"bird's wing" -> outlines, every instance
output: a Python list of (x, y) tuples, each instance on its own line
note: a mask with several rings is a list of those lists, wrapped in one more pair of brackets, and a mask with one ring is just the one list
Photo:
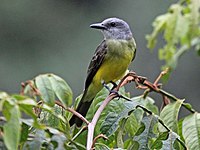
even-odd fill
[(87, 89), (92, 81), (93, 79), (93, 78), (101, 65), (104, 59), (107, 52), (107, 48), (108, 50), (106, 43), (106, 42), (104, 39), (102, 42), (97, 48), (93, 56), (88, 68), (86, 81), (85, 84), (85, 89)]

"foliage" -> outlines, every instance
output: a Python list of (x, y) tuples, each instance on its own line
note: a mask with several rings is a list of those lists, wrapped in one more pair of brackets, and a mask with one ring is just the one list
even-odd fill
[[(86, 141), (86, 132), (77, 132), (81, 130), (74, 127), (70, 127), (68, 121), (70, 116), (68, 111), (65, 109), (68, 107), (72, 97), (72, 91), (64, 80), (57, 76), (52, 74), (37, 75), (37, 77), (24, 86), (23, 93), (25, 95), (9, 95), (4, 92), (0, 92), (0, 110), (3, 115), (1, 118), (1, 135), (3, 139), (3, 146), (11, 150), (18, 149), (85, 149)], [(181, 107), (186, 107), (190, 110), (194, 110), (190, 107), (182, 100), (178, 99), (168, 105), (160, 112), (153, 99), (148, 96), (146, 98), (142, 95), (136, 97), (130, 98), (130, 102), (122, 98), (112, 100), (102, 113), (95, 129), (95, 136), (102, 134), (107, 135), (108, 140), (99, 139), (95, 145), (96, 149), (108, 149), (118, 147), (118, 149), (184, 149), (186, 146), (190, 149), (199, 149), (200, 134), (200, 120), (199, 113), (195, 112), (179, 121), (178, 116)], [(91, 121), (94, 112), (96, 111), (108, 94), (107, 89), (103, 89), (96, 97), (94, 101), (94, 105), (92, 105), (86, 118)], [(60, 80), (58, 82), (54, 82), (56, 88), (49, 87), (52, 76)], [(129, 96), (122, 87), (119, 92), (123, 95)], [(59, 88), (62, 87), (62, 88), (57, 95), (57, 88)], [(55, 95), (57, 96), (60, 101), (55, 101)], [(51, 103), (48, 99), (54, 99)], [(31, 98), (25, 94), (31, 95)], [(66, 98), (61, 100), (64, 96)], [(63, 96), (58, 96), (60, 94)]]
[[(187, 149), (192, 150), (200, 150), (200, 114), (193, 109), (191, 105), (163, 90), (157, 87), (154, 83), (152, 88), (148, 88), (142, 95), (131, 97), (122, 86), (119, 91), (120, 95), (126, 96), (126, 98), (115, 98), (105, 107), (95, 127), (94, 137), (104, 137), (98, 139), (94, 144), (95, 149), (100, 150), (106, 150), (110, 149), (121, 150), (125, 149), (132, 150), (164, 149), (177, 150)], [(77, 149), (82, 150), (86, 149), (87, 137), (87, 132), (83, 128), (79, 129), (74, 126), (70, 127), (68, 122), (72, 115), (69, 109), (72, 102), (72, 91), (66, 82), (58, 76), (53, 74), (44, 74), (36, 77), (22, 84), (22, 89), (21, 93), (17, 95), (9, 94), (5, 92), (0, 92), (0, 143), (0, 149), (7, 149), (11, 150), (40, 149), (73, 150)], [(159, 58), (166, 61), (166, 66), (174, 70), (181, 55), (187, 51), (192, 47), (200, 54), (200, 29), (199, 25), (200, 21), (200, 11), (199, 13), (200, 4), (199, 0), (186, 0), (172, 5), (167, 13), (157, 17), (153, 24), (154, 29), (152, 33), (147, 36), (149, 48), (154, 48), (156, 44), (159, 33), (163, 33), (165, 42), (163, 47), (159, 51)], [(98, 93), (91, 106), (86, 117), (87, 121), (91, 121), (96, 111), (109, 94), (108, 90), (104, 88)], [(162, 95), (161, 101), (167, 98), (170, 103), (160, 110), (155, 103), (155, 100), (147, 95), (152, 91)], [(179, 114), (182, 107), (186, 108), (191, 114), (179, 119)], [(76, 108), (81, 96), (76, 98), (74, 106)]]
[(199, 56), (200, 52), (200, 10), (199, 12), (200, 6), (200, 1), (198, 0), (180, 0), (178, 3), (171, 5), (167, 13), (159, 16), (154, 20), (153, 25), (153, 31), (151, 34), (146, 36), (146, 37), (148, 41), (148, 48), (152, 49), (156, 46), (159, 35), (161, 32), (163, 35), (164, 42), (161, 49), (160, 47), (159, 49), (159, 59), (165, 61), (165, 63), (164, 67), (168, 67), (172, 69), (176, 68), (179, 58), (186, 52), (191, 49), (197, 50), (196, 51)]

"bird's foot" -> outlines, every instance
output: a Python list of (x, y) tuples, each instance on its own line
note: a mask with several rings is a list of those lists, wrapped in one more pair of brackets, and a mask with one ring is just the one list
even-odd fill
[(110, 87), (104, 82), (106, 81), (102, 81), (102, 85), (111, 93), (109, 94), (113, 93), (117, 95), (118, 98), (120, 94), (119, 95), (118, 91), (114, 90), (114, 89), (117, 85), (117, 84), (111, 81), (110, 83), (114, 84), (113, 85), (113, 86), (110, 90)]
[(115, 82), (111, 81), (109, 82), (114, 86), (110, 89), (112, 90), (116, 88), (117, 86), (117, 84)]
[(120, 96), (119, 92), (113, 89), (109, 91), (111, 95), (112, 93), (116, 95), (116, 97), (120, 98), (121, 94)]
[(119, 101), (120, 98), (122, 98), (128, 101), (131, 101), (131, 99), (127, 98), (127, 97), (120, 94), (119, 93), (118, 91), (114, 90), (110, 90), (110, 95), (112, 93), (116, 94), (116, 98), (117, 96)]
[(103, 81), (101, 82), (104, 87), (109, 91), (111, 91), (109, 87), (105, 82), (106, 81)]
[(117, 85), (115, 82), (111, 81), (109, 82), (114, 85), (113, 86), (110, 90), (109, 86), (104, 82), (106, 81), (102, 81), (102, 85), (111, 93), (109, 94), (113, 93), (117, 95), (115, 96), (119, 98), (118, 99), (122, 98), (128, 101), (132, 101), (130, 99), (120, 94), (119, 93), (119, 92), (114, 89), (118, 86)]

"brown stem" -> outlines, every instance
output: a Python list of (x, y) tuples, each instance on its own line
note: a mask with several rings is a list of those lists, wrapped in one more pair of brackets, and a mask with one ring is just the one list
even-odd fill
[[(116, 93), (110, 93), (107, 97), (102, 103), (96, 112), (92, 120), (88, 125), (88, 129), (87, 142), (87, 150), (91, 150), (94, 145), (96, 140), (93, 141), (94, 131), (96, 124), (102, 112), (107, 105), (110, 101), (118, 96), (120, 96)], [(113, 90), (118, 91), (119, 91), (120, 87), (121, 87), (132, 81), (136, 79), (137, 75), (133, 72), (128, 73), (125, 77), (122, 78), (122, 79), (115, 89)]]
[(23, 82), (22, 81), (21, 86), (22, 88), (20, 92), (20, 95), (24, 95), (24, 92), (26, 84)]
[(34, 94), (37, 95), (41, 95), (41, 93), (39, 91), (34, 85), (31, 80), (29, 80), (24, 83), (22, 82), (21, 84), (22, 88), (20, 92), (21, 95), (24, 95), (24, 91), (26, 86), (29, 85), (31, 89), (32, 89)]
[(154, 82), (154, 85), (157, 85), (159, 81), (163, 76), (169, 72), (169, 68), (167, 68), (163, 71), (162, 71)]
[(88, 126), (89, 122), (86, 118), (85, 120), (85, 117), (84, 117), (79, 113), (74, 110), (75, 109), (69, 108), (67, 108), (65, 109), (72, 113), (78, 117), (84, 122), (85, 122)]
[(88, 124), (88, 128), (87, 143), (87, 150), (89, 150), (93, 147), (91, 146), (95, 143), (93, 143), (94, 129), (99, 118), (101, 113), (107, 105), (111, 100), (118, 96), (116, 93), (111, 93), (111, 94), (107, 96), (107, 97), (100, 106), (96, 112), (91, 122), (91, 123)]
[(95, 144), (97, 140), (97, 139), (102, 138), (105, 140), (108, 140), (108, 137), (104, 136), (106, 135), (100, 134), (94, 138), (92, 146), (92, 149), (94, 149)]
[(74, 110), (75, 109), (69, 108), (65, 108), (65, 106), (59, 101), (55, 101), (55, 103), (64, 109), (70, 112), (78, 117), (84, 122), (88, 125), (89, 123), (89, 121), (79, 113)]

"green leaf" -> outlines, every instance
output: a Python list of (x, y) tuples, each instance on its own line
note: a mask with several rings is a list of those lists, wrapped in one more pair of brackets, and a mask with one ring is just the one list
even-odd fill
[(36, 119), (37, 117), (33, 110), (34, 106), (30, 105), (22, 104), (19, 105), (21, 111), (22, 111), (33, 118)]
[(168, 149), (172, 150), (175, 150), (174, 145), (176, 139), (180, 137), (175, 133), (173, 132), (169, 132), (168, 135), (168, 136), (167, 140), (162, 141), (163, 145), (161, 150), (170, 150)]
[(147, 96), (145, 99), (143, 96), (143, 95), (139, 96), (138, 96), (131, 98), (131, 100), (136, 102), (140, 105), (151, 111), (153, 112), (151, 113), (158, 114), (159, 110), (158, 112), (158, 108), (155, 104), (155, 102), (151, 97)]
[(72, 143), (67, 145), (66, 146), (66, 150), (86, 150), (86, 149), (85, 145), (82, 144), (78, 142), (72, 141)]
[(3, 138), (7, 148), (10, 150), (16, 150), (18, 149), (18, 145), (20, 140), (21, 127), (20, 122), (21, 113), (20, 115), (19, 107), (16, 105), (14, 106), (9, 110), (10, 114), (10, 117), (8, 121), (7, 119), (7, 123), (3, 126), (4, 135)]
[(178, 4), (172, 4), (169, 9), (169, 13), (170, 17), (168, 18), (165, 30), (164, 36), (168, 43), (169, 44), (174, 44), (178, 43), (179, 39), (187, 34), (189, 29), (189, 24), (188, 19), (185, 18), (182, 14), (182, 6)]
[(95, 150), (110, 150), (110, 148), (104, 144), (100, 143), (96, 143), (95, 146)]
[(157, 42), (156, 37), (158, 36), (159, 32), (161, 32), (164, 28), (168, 19), (169, 19), (169, 14), (163, 14), (165, 15), (161, 15), (157, 17), (153, 23), (153, 24), (154, 29), (151, 35), (147, 35), (146, 38), (148, 42), (147, 47), (151, 49), (153, 49), (155, 46)]
[(50, 106), (53, 106), (55, 102), (55, 96), (53, 88), (51, 82), (49, 78), (49, 74), (43, 74), (45, 75), (40, 75), (35, 78), (35, 82), (36, 86), (39, 90), (41, 94), (41, 96), (45, 103), (46, 103)]
[(42, 74), (44, 75), (40, 75), (35, 78), (35, 82), (36, 86), (39, 90), (41, 94), (42, 99), (48, 104), (48, 105), (53, 106), (55, 101), (55, 94), (61, 102), (66, 106), (69, 106), (71, 104), (72, 100), (72, 91), (71, 89), (65, 81), (61, 78), (53, 74)]
[[(138, 129), (140, 125), (141, 121), (142, 120), (144, 111), (140, 108), (137, 108), (137, 109), (133, 111), (134, 112), (130, 114), (126, 122), (125, 128), (127, 133), (131, 136), (134, 136)], [(154, 104), (155, 102), (152, 98), (147, 96), (144, 100), (143, 96), (138, 96), (131, 99), (131, 100), (138, 103), (140, 105), (146, 108), (151, 111), (155, 114), (158, 114), (158, 107)]]
[(66, 149), (64, 147), (64, 145), (67, 141), (67, 139), (63, 133), (56, 129), (55, 128), (47, 127), (47, 130), (45, 130), (51, 137), (49, 144), (50, 142), (54, 145), (54, 149), (57, 150), (62, 150)]
[(64, 145), (66, 141), (66, 137), (64, 135), (60, 135), (56, 134), (58, 135), (53, 135), (51, 139), (52, 142), (56, 142), (57, 143), (56, 146), (55, 150), (64, 150), (64, 148), (65, 150)]
[(113, 112), (109, 113), (106, 117), (105, 122), (104, 121), (100, 128), (101, 132), (107, 136), (111, 136), (117, 129), (118, 124), (120, 119), (118, 116), (119, 115)]
[(42, 110), (41, 114), (40, 115), (39, 121), (42, 123), (43, 123), (48, 126), (56, 128), (59, 128), (57, 129), (61, 128), (61, 122), (60, 122), (61, 120), (56, 116), (61, 115), (62, 115), (63, 111), (63, 109), (59, 106), (55, 105), (53, 109), (51, 110), (55, 113), (52, 113), (48, 111)]
[(179, 59), (182, 54), (183, 54), (191, 48), (193, 39), (198, 38), (199, 38), (200, 34), (200, 29), (199, 25), (200, 21), (200, 14), (199, 10), (200, 8), (200, 4), (199, 0), (193, 0), (189, 1), (181, 1), (171, 5), (168, 12), (164, 14), (157, 17), (156, 18), (153, 23), (153, 32), (149, 35), (145, 36), (148, 42), (147, 47), (151, 49), (155, 47), (157, 40), (159, 37), (158, 35), (163, 33), (164, 38), (165, 42), (164, 43), (159, 49), (159, 59), (161, 60), (165, 60), (165, 64), (164, 67), (168, 67), (168, 68), (172, 69), (176, 68)]
[[(35, 100), (28, 98), (24, 96), (18, 95), (13, 95), (15, 96), (11, 96), (18, 100), (17, 102), (20, 110), (21, 111), (32, 118), (34, 121), (34, 122), (31, 126), (38, 128), (43, 128), (43, 126), (39, 124), (37, 119), (38, 117), (35, 112), (34, 109), (35, 108), (38, 106)], [(38, 107), (37, 109), (39, 109)]]
[(156, 149), (161, 149), (163, 144), (162, 140), (163, 142), (163, 140), (167, 140), (168, 136), (168, 132), (161, 132), (158, 137), (151, 146), (151, 150), (152, 148), (153, 150)]
[(183, 142), (184, 140), (182, 133), (182, 127), (183, 119), (185, 118), (183, 118), (179, 120), (178, 123), (178, 132), (177, 132), (180, 137), (180, 138)]
[(156, 133), (155, 135), (154, 130), (155, 126), (158, 122), (158, 118), (153, 115), (149, 115), (149, 116), (144, 117), (142, 121), (142, 125), (141, 126), (136, 134), (136, 136), (132, 139), (139, 144), (139, 148), (137, 149), (142, 150), (144, 149), (147, 150), (149, 149), (149, 146), (148, 145), (151, 140), (156, 137)]
[(158, 114), (159, 112), (158, 108), (155, 104), (155, 102), (151, 97), (147, 96), (145, 99), (142, 97), (140, 98), (140, 102), (141, 102), (143, 106), (155, 114)]
[(191, 0), (191, 14), (192, 18), (191, 16), (192, 21), (192, 25), (194, 32), (195, 30), (194, 29), (198, 27), (199, 25), (200, 18), (199, 20), (200, 16), (200, 11), (199, 13), (200, 5), (199, 0)]
[(196, 112), (195, 111), (192, 106), (192, 105), (188, 103), (184, 103), (181, 105), (183, 105), (192, 112)]
[(139, 127), (140, 123), (135, 116), (134, 112), (133, 114), (132, 112), (131, 115), (130, 114), (127, 120), (126, 119), (125, 129), (126, 133), (130, 136), (134, 136), (137, 131)]
[(27, 124), (23, 123), (22, 124), (21, 129), (22, 127), (21, 132), (21, 136), (20, 143), (22, 143), (26, 142), (28, 137), (30, 125), (29, 127)]
[(3, 105), (3, 107), (2, 112), (6, 119), (7, 120), (9, 120), (11, 116), (10, 110), (12, 109), (15, 104), (13, 101), (15, 101), (10, 99), (10, 98), (8, 99), (6, 99)]
[(122, 119), (121, 124), (120, 122), (120, 126), (116, 134), (114, 135), (116, 135), (116, 139), (117, 147), (120, 148), (124, 148), (124, 142), (123, 138), (124, 134), (124, 129), (126, 121), (126, 119)]
[(52, 87), (56, 95), (61, 101), (65, 106), (69, 106), (72, 102), (72, 91), (68, 84), (61, 78), (53, 74), (49, 74), (48, 76), (50, 79), (50, 81), (52, 85)]
[(29, 149), (27, 150), (40, 150), (42, 145), (46, 138), (45, 139), (45, 135), (46, 135), (44, 130), (36, 130), (35, 135), (33, 140), (29, 141), (28, 141), (24, 144), (23, 149), (25, 150)]
[(117, 130), (119, 122), (121, 119), (127, 117), (129, 112), (135, 109), (135, 107), (139, 104), (133, 101), (128, 101), (124, 103), (124, 107), (121, 113), (119, 114), (112, 112), (107, 115), (104, 122), (102, 124), (100, 129), (102, 133), (109, 137), (110, 136)]
[(185, 142), (187, 146), (190, 150), (200, 150), (200, 113), (196, 113), (192, 114), (188, 116), (183, 120), (182, 127), (182, 134), (185, 140)]
[(124, 142), (124, 148), (129, 149), (127, 150), (131, 149), (131, 148), (133, 144), (132, 145), (133, 141), (132, 138), (127, 138)]
[[(177, 130), (177, 124), (179, 111), (181, 106), (183, 102), (182, 100), (178, 100), (178, 101), (171, 103), (164, 107), (160, 114), (160, 118), (168, 128), (169, 128), (176, 132)], [(165, 129), (162, 125), (159, 125), (159, 129), (161, 132), (165, 132), (166, 131), (166, 127)]]
[(10, 96), (5, 92), (0, 91), (0, 100), (5, 99)]

